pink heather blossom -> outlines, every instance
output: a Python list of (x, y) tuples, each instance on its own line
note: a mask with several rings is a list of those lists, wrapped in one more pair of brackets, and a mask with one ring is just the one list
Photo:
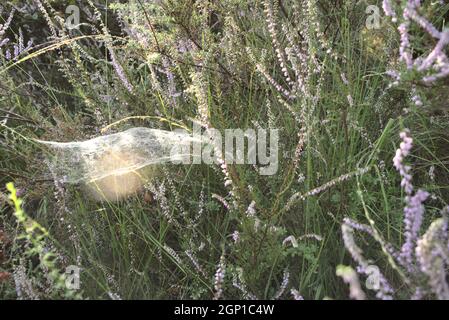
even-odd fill
[(443, 69), (438, 73), (431, 76), (424, 77), (423, 80), (426, 83), (431, 83), (436, 81), (439, 79), (444, 78), (448, 76), (449, 76), (449, 66), (447, 66), (447, 67)]
[(413, 65), (413, 62), (412, 57), (409, 51), (410, 47), (410, 44), (408, 32), (409, 26), (409, 22), (403, 22), (398, 28), (400, 35), (401, 40), (400, 47), (400, 59), (404, 61), (409, 69), (411, 69)]
[(401, 80), (400, 79), (400, 73), (398, 71), (394, 70), (388, 70), (386, 71), (386, 75), (387, 75), (393, 78), (397, 81)]
[(366, 232), (367, 234), (372, 235), (372, 230), (370, 226), (364, 225), (354, 221), (346, 217), (346, 218), (343, 219), (343, 223), (355, 230)]
[(449, 29), (441, 33), (440, 39), (434, 49), (422, 63), (420, 67), (419, 65), (418, 71), (424, 71), (430, 68), (435, 61), (440, 57), (445, 56), (443, 52), (443, 50), (448, 43), (449, 45)]
[(291, 245), (295, 248), (299, 247), (298, 246), (298, 243), (295, 237), (291, 235), (292, 236), (289, 236), (283, 240), (282, 244), (285, 246), (289, 243), (291, 243)]
[(422, 190), (418, 190), (414, 196), (407, 196), (406, 201), (407, 205), (404, 209), (405, 239), (405, 242), (402, 247), (400, 257), (411, 270), (412, 256), (416, 243), (421, 226), (423, 217), (425, 210), (423, 203), (429, 196), (428, 192)]
[(290, 277), (290, 273), (288, 269), (286, 268), (284, 271), (283, 280), (279, 289), (276, 293), (273, 299), (277, 300), (278, 299), (283, 295), (288, 285)]
[(349, 85), (349, 81), (348, 81), (346, 76), (345, 73), (341, 73), (341, 78), (343, 82), (345, 85)]
[(0, 48), (8, 43), (10, 40), (9, 38), (6, 38), (0, 41)]
[(401, 249), (400, 257), (401, 263), (411, 271), (412, 269), (412, 258), (413, 252), (422, 222), (422, 218), (425, 210), (423, 203), (429, 197), (429, 193), (419, 190), (413, 195), (412, 177), (410, 173), (411, 167), (404, 164), (404, 160), (408, 156), (413, 145), (413, 140), (409, 135), (409, 131), (405, 130), (399, 134), (402, 140), (399, 148), (396, 152), (393, 162), (395, 167), (399, 172), (402, 178), (401, 185), (406, 194), (405, 200), (406, 204), (404, 209), (405, 241)]
[(423, 103), (419, 95), (416, 95), (412, 97), (412, 101), (414, 102), (416, 106), (422, 106), (423, 104)]
[(236, 243), (240, 240), (240, 235), (239, 231), (235, 230), (237, 231), (234, 231), (232, 235), (232, 238), (235, 244)]
[(399, 172), (402, 178), (401, 185), (404, 189), (407, 195), (411, 195), (413, 190), (413, 186), (411, 182), (412, 177), (410, 173), (411, 167), (403, 164), (404, 159), (408, 156), (413, 145), (413, 140), (408, 134), (408, 130), (400, 133), (400, 136), (402, 140), (400, 147), (396, 152), (396, 154), (393, 160), (393, 163), (395, 167)]
[(423, 104), (422, 100), (420, 96), (417, 92), (416, 86), (413, 86), (412, 89), (412, 95), (411, 99), (414, 104), (419, 107), (423, 105)]
[(112, 64), (116, 72), (116, 73), (124, 86), (130, 93), (134, 93), (133, 92), (134, 89), (132, 85), (129, 81), (122, 67), (117, 60), (114, 52), (112, 48), (109, 48), (110, 57), (111, 57)]
[(248, 207), (246, 211), (247, 218), (248, 217), (255, 217), (256, 213), (256, 208), (255, 210), (256, 202), (254, 201), (252, 201)]
[(290, 289), (292, 290), (290, 291), (292, 296), (294, 300), (304, 300), (304, 299), (301, 295), (298, 290), (294, 289)]
[(215, 288), (214, 300), (218, 300), (222, 297), (223, 293), (223, 285), (225, 277), (226, 268), (224, 256), (222, 255), (220, 259), (220, 262), (216, 271), (214, 278), (214, 290)]
[(382, 6), (384, 11), (387, 16), (392, 17), (392, 21), (395, 22), (397, 21), (396, 14), (393, 9), (391, 5), (390, 0), (383, 0), (383, 4)]
[(404, 11), (404, 17), (405, 17), (414, 21), (417, 23), (424, 29), (433, 37), (436, 38), (440, 38), (440, 32), (426, 19), (418, 14), (414, 8), (409, 5)]
[(348, 95), (347, 98), (348, 102), (351, 107), (354, 106), (354, 101), (352, 96), (350, 95)]
[(0, 24), (0, 38), (2, 38), (5, 33), (10, 26), (12, 22), (14, 15), (16, 11), (14, 8), (13, 8), (10, 13), (8, 17), (8, 18), (4, 24)]
[[(449, 75), (449, 59), (444, 51), (449, 43), (449, 29), (440, 31), (429, 21), (418, 12), (422, 2), (418, 0), (408, 0), (403, 7), (402, 16), (403, 20), (398, 29), (400, 36), (399, 59), (404, 62), (409, 70), (415, 68), (420, 72), (424, 73), (422, 79), (426, 84), (430, 84)], [(414, 59), (411, 53), (412, 51), (410, 40), (409, 30), (412, 23), (419, 25), (422, 29), (438, 42), (432, 51), (426, 56), (421, 56)], [(396, 14), (393, 8), (391, 0), (383, 0), (383, 8), (387, 16), (393, 17), (393, 21), (396, 21)], [(400, 81), (397, 75), (390, 72), (390, 75), (394, 77), (396, 81)], [(415, 105), (421, 105), (420, 100), (416, 100)]]

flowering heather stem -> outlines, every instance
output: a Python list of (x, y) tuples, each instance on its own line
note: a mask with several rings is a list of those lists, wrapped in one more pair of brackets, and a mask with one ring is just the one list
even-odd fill
[(285, 269), (284, 272), (283, 276), (283, 280), (279, 289), (276, 293), (274, 297), (275, 300), (279, 299), (284, 293), (288, 285), (290, 276), (288, 269)]
[(6, 31), (9, 27), (13, 19), (15, 11), (15, 9), (12, 9), (8, 17), (8, 18), (4, 24), (0, 24), (0, 39), (2, 38)]
[(292, 87), (296, 86), (295, 85), (291, 78), (287, 69), (287, 64), (284, 53), (281, 48), (281, 45), (278, 40), (276, 18), (277, 12), (276, 8), (270, 0), (265, 0), (264, 3), (266, 16), (267, 18), (266, 20), (268, 24), (268, 29), (272, 39), (273, 46), (276, 52), (277, 57), (282, 71), (286, 81)]
[[(409, 0), (402, 5), (402, 22), (398, 28), (401, 40), (399, 49), (400, 57), (400, 61), (404, 61), (409, 70), (415, 69), (423, 74), (422, 81), (427, 84), (431, 84), (439, 79), (449, 75), (449, 62), (446, 53), (444, 52), (445, 48), (449, 43), (449, 29), (440, 31), (429, 21), (418, 12), (422, 2), (418, 0)], [(426, 56), (421, 56), (414, 59), (412, 55), (412, 47), (410, 41), (410, 36), (409, 31), (413, 23), (416, 24), (438, 42), (432, 51)], [(383, 8), (386, 15), (392, 17), (393, 22), (397, 21), (396, 15), (391, 0), (383, 0)]]
[(223, 293), (223, 283), (224, 281), (226, 268), (224, 255), (223, 254), (220, 258), (220, 262), (218, 266), (218, 268), (215, 274), (214, 289), (215, 289), (214, 300), (218, 300), (222, 297)]
[(447, 217), (445, 214), (445, 210), (443, 210), (443, 217), (434, 221), (421, 239), (417, 241), (416, 252), (417, 259), (419, 263), (421, 271), (428, 277), (428, 283), (436, 297), (441, 300), (449, 300), (449, 285), (447, 281), (447, 267), (449, 264), (449, 247), (447, 231), (448, 224)]
[(365, 300), (366, 296), (362, 289), (360, 285), (360, 282), (357, 273), (350, 267), (343, 266), (339, 266), (337, 269), (337, 276), (338, 276), (342, 277), (343, 281), (348, 284), (349, 284), (350, 290), (350, 296), (352, 299), (359, 300)]
[[(361, 274), (369, 275), (368, 268), (371, 266), (369, 261), (363, 256), (363, 252), (361, 248), (356, 245), (354, 238), (354, 230), (349, 224), (343, 223), (341, 228), (345, 247), (350, 253), (354, 261), (358, 263), (357, 273), (358, 272)], [(377, 297), (386, 300), (392, 299), (391, 292), (392, 294), (393, 290), (389, 283), (382, 273), (378, 273), (379, 286), (377, 292)], [(356, 224), (355, 227), (365, 229), (367, 229), (361, 225)], [(350, 279), (355, 280), (352, 276), (347, 279), (349, 284), (351, 285)], [(351, 224), (354, 224), (350, 221), (347, 221)], [(352, 284), (355, 285), (355, 283)]]
[(392, 7), (390, 0), (383, 0), (383, 6), (382, 4), (385, 13), (387, 16), (392, 17), (393, 22), (395, 22), (397, 21), (396, 14), (393, 8)]
[(441, 33), (440, 39), (437, 44), (433, 51), (432, 51), (419, 67), (418, 70), (420, 71), (424, 71), (430, 68), (435, 61), (436, 60), (440, 57), (444, 56), (443, 50), (448, 43), (449, 45), (449, 29)]
[(305, 193), (296, 193), (291, 196), (286, 205), (284, 210), (288, 210), (299, 200), (304, 200), (308, 197), (317, 195), (323, 192), (337, 184), (345, 181), (353, 177), (358, 175), (362, 175), (369, 171), (369, 167), (365, 167), (367, 168), (362, 168), (350, 173), (341, 176), (328, 182), (323, 185), (309, 191)]
[(402, 247), (400, 256), (404, 261), (406, 263), (409, 270), (412, 270), (412, 260), (413, 250), (415, 246), (418, 236), (419, 231), (421, 227), (423, 216), (425, 209), (422, 203), (427, 199), (429, 195), (426, 191), (418, 190), (414, 196), (410, 197), (406, 197), (406, 201), (407, 205), (404, 209), (405, 239), (405, 242)]
[(404, 164), (404, 160), (408, 156), (413, 145), (413, 140), (409, 135), (409, 131), (405, 130), (399, 134), (402, 140), (393, 160), (394, 165), (402, 177), (401, 186), (404, 190), (406, 194), (405, 200), (406, 204), (404, 211), (405, 241), (401, 249), (400, 256), (401, 263), (410, 271), (413, 270), (412, 262), (413, 258), (413, 249), (415, 245), (422, 222), (422, 218), (425, 210), (423, 204), (424, 201), (428, 198), (429, 194), (425, 191), (419, 190), (413, 195), (413, 189), (411, 172), (411, 167)]
[(112, 64), (118, 76), (125, 87), (130, 93), (133, 93), (134, 88), (133, 87), (126, 76), (124, 71), (122, 67), (117, 60), (114, 52), (112, 48), (109, 48), (110, 57), (111, 57)]
[(406, 130), (402, 132), (401, 131), (400, 136), (402, 141), (398, 150), (397, 148), (396, 154), (393, 160), (393, 164), (400, 174), (402, 178), (401, 185), (408, 196), (412, 194), (413, 190), (413, 186), (411, 182), (412, 178), (410, 171), (411, 167), (406, 165), (403, 163), (404, 159), (408, 156), (413, 145), (413, 139), (409, 136), (409, 132), (410, 131)]
[(290, 289), (292, 290), (290, 291), (292, 296), (294, 300), (304, 300), (304, 299), (301, 294), (300, 294), (298, 290), (294, 289)]

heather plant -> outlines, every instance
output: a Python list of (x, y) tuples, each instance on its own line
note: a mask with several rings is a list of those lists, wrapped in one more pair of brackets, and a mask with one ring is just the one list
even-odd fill
[[(430, 298), (447, 299), (448, 285), (446, 280), (447, 268), (446, 264), (447, 250), (447, 207), (441, 210), (440, 217), (434, 220), (428, 227), (427, 231), (422, 231), (424, 222), (431, 221), (427, 216), (424, 203), (429, 199), (430, 193), (421, 189), (415, 191), (412, 181), (412, 167), (405, 162), (412, 149), (413, 141), (408, 128), (400, 133), (401, 142), (393, 159), (393, 163), (401, 178), (401, 187), (403, 191), (405, 206), (403, 212), (403, 229), (402, 244), (399, 248), (386, 240), (376, 227), (370, 213), (363, 200), (363, 193), (360, 188), (359, 193), (369, 225), (360, 224), (350, 219), (345, 219), (342, 228), (345, 245), (358, 265), (357, 272), (365, 275), (369, 275), (367, 268), (373, 265), (373, 260), (367, 260), (363, 255), (363, 251), (355, 242), (354, 231), (358, 231), (372, 237), (378, 242), (389, 265), (401, 279), (407, 290), (393, 288), (383, 273), (379, 272), (375, 275), (378, 283), (376, 289), (378, 298), (389, 299), (397, 297), (417, 299)], [(410, 103), (422, 108), (424, 104), (417, 89), (417, 81), (423, 83), (428, 87), (434, 85), (436, 81), (446, 76), (445, 71), (447, 60), (445, 49), (447, 44), (446, 29), (441, 31), (421, 14), (426, 11), (419, 1), (404, 1), (400, 6), (392, 1), (385, 0), (382, 5), (386, 15), (392, 19), (393, 23), (399, 23), (400, 43), (398, 64), (405, 64), (405, 68), (397, 71), (388, 71), (388, 75), (395, 77), (392, 86), (402, 86), (409, 89), (411, 94)], [(418, 57), (412, 53), (413, 48), (410, 31), (414, 23), (432, 37), (440, 40), (433, 49), (423, 48), (424, 54)], [(355, 299), (363, 299), (367, 296), (363, 292), (353, 271), (347, 270), (340, 275), (347, 278)]]
[[(354, 232), (357, 231), (372, 237), (378, 242), (391, 267), (396, 271), (406, 287), (405, 293), (400, 289), (392, 287), (383, 274), (379, 272), (375, 275), (378, 283), (376, 287), (371, 289), (377, 290), (376, 296), (383, 299), (387, 299), (413, 292), (409, 298), (418, 299), (429, 297), (435, 297), (446, 301), (449, 287), (446, 280), (448, 245), (447, 232), (448, 206), (441, 210), (441, 217), (433, 221), (426, 231), (422, 232), (422, 227), (425, 216), (424, 202), (428, 199), (429, 193), (420, 189), (415, 192), (412, 182), (412, 167), (405, 163), (406, 158), (411, 152), (413, 140), (407, 130), (400, 133), (401, 141), (400, 146), (397, 150), (393, 162), (401, 177), (401, 186), (404, 192), (404, 236), (403, 243), (399, 249), (393, 244), (386, 241), (376, 228), (368, 210), (363, 202), (363, 197), (361, 189), (359, 195), (364, 206), (365, 213), (370, 225), (360, 224), (346, 217), (342, 225), (342, 232), (345, 245), (358, 265), (357, 273), (368, 275), (368, 268), (373, 266), (371, 260), (366, 259), (363, 255), (363, 250), (355, 243)], [(342, 269), (342, 277), (347, 277), (351, 287), (358, 288), (351, 291), (355, 298), (364, 300), (365, 296), (352, 269)]]
[[(51, 250), (49, 246), (48, 231), (37, 222), (28, 216), (22, 209), (22, 201), (17, 195), (17, 191), (12, 183), (8, 183), (6, 187), (10, 193), (9, 197), (14, 207), (14, 216), (19, 226), (24, 231), (20, 231), (15, 238), (17, 242), (22, 248), (13, 248), (18, 254), (19, 258), (12, 260), (13, 275), (17, 297), (19, 299), (31, 299), (52, 298), (62, 297), (70, 299), (82, 297), (66, 287), (66, 276), (58, 267), (58, 258)], [(38, 263), (35, 268), (29, 266), (33, 257), (37, 257)]]
[[(0, 274), (12, 274), (6, 281), (0, 277), (0, 296), (5, 298), (176, 299), (248, 299), (447, 298), (447, 209), (448, 200), (447, 135), (447, 2), (396, 1), (252, 0), (196, 1), (192, 0), (74, 1), (11, 1), (0, 5), (0, 186), (12, 181), (22, 200), (20, 211), (29, 213), (24, 222), (16, 219), (18, 210), (11, 207), (10, 191), (0, 188), (0, 229), (11, 241), (1, 247)], [(260, 175), (261, 164), (240, 165), (228, 162), (215, 144), (213, 164), (166, 164), (151, 167), (145, 178), (135, 171), (123, 175), (124, 183), (108, 177), (97, 184), (70, 181), (69, 173), (76, 169), (53, 165), (51, 142), (77, 142), (110, 135), (138, 126), (167, 131), (182, 129), (189, 133), (199, 126), (204, 133), (212, 129), (224, 134), (226, 129), (279, 129), (278, 169), (274, 175)], [(101, 157), (91, 160), (100, 166), (122, 170), (130, 155), (111, 152), (105, 163)], [(80, 267), (81, 290), (68, 289), (63, 283), (67, 266)], [(385, 9), (376, 28), (367, 28), (367, 5)], [(67, 10), (69, 5), (79, 9), (79, 23), (72, 25), (77, 10)], [(108, 189), (113, 196), (119, 190), (123, 196), (102, 197)], [(28, 221), (38, 228), (27, 234)], [(76, 164), (76, 150), (69, 155)], [(346, 267), (355, 261), (357, 268)]]

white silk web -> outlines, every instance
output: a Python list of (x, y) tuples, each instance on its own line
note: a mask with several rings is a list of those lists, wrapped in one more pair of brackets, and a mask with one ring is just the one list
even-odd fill
[(189, 150), (189, 147), (196, 139), (187, 133), (173, 132), (149, 128), (137, 127), (121, 132), (98, 137), (84, 141), (70, 142), (38, 141), (52, 148), (50, 159), (53, 173), (64, 181), (70, 183), (89, 182), (104, 178), (111, 175), (118, 175), (138, 170), (152, 164), (166, 163), (172, 161), (180, 161), (183, 156), (190, 156), (190, 153), (174, 153), (173, 150)]
[(192, 143), (198, 140), (187, 133), (167, 131), (140, 127), (120, 132), (102, 136), (84, 141), (71, 142), (37, 141), (49, 147), (49, 165), (54, 176), (65, 183), (86, 184), (91, 190), (95, 198), (100, 199), (115, 200), (136, 191), (145, 183), (145, 168), (151, 165), (179, 161), (186, 156), (190, 156), (190, 147)]

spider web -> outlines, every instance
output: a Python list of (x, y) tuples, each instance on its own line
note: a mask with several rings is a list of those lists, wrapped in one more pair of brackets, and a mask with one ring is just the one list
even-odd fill
[(135, 172), (150, 165), (172, 162), (182, 161), (184, 157), (191, 155), (190, 148), (192, 142), (200, 140), (193, 137), (186, 132), (174, 132), (140, 127), (136, 127), (122, 132), (97, 137), (86, 141), (72, 142), (37, 141), (48, 146), (50, 150), (49, 165), (54, 177), (65, 183), (91, 182), (113, 176), (125, 175), (131, 172)]

